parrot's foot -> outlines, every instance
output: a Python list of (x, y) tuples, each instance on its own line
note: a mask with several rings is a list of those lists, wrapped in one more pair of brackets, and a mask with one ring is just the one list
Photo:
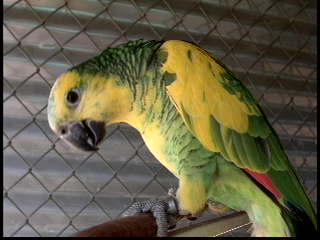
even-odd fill
[(168, 234), (168, 229), (175, 227), (177, 220), (178, 212), (178, 208), (176, 200), (171, 197), (163, 200), (149, 200), (141, 202), (136, 202), (123, 213), (123, 216), (131, 216), (135, 215), (139, 213), (144, 213), (151, 212), (156, 220), (157, 228), (157, 237), (166, 237)]
[(216, 202), (212, 200), (208, 200), (207, 203), (209, 209), (215, 212), (222, 213), (228, 212), (226, 211), (230, 210), (230, 208), (223, 204), (218, 202)]
[[(179, 211), (180, 219), (185, 218), (186, 218), (191, 221), (193, 221), (197, 219), (198, 218), (198, 214), (196, 215), (190, 213), (190, 212), (183, 210), (179, 209)], [(177, 188), (173, 187), (170, 187), (168, 191), (168, 196), (174, 198), (178, 203), (178, 200), (176, 196)]]

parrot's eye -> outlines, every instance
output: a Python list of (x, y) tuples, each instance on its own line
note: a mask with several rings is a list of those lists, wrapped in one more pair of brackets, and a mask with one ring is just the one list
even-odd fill
[(72, 107), (76, 107), (80, 101), (80, 93), (78, 89), (73, 89), (69, 91), (67, 95), (67, 103)]

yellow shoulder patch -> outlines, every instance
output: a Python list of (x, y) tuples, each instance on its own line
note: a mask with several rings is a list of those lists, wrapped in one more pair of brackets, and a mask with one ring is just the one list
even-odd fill
[(239, 100), (239, 96), (235, 94), (230, 94), (222, 85), (221, 75), (226, 73), (226, 70), (220, 65), (205, 51), (190, 43), (177, 40), (166, 41), (162, 46), (162, 50), (168, 54), (166, 62), (162, 65), (162, 71), (174, 74), (176, 74), (176, 80), (166, 87), (170, 98), (175, 104), (178, 110), (185, 121), (189, 128), (207, 148), (213, 151), (219, 151), (218, 147), (211, 137), (210, 128), (210, 117), (212, 116), (221, 124), (225, 127), (232, 129), (240, 133), (247, 133), (249, 126), (249, 115), (253, 115), (257, 114), (254, 108)]
[[(162, 68), (163, 72), (176, 73), (177, 79), (171, 85), (167, 86), (168, 92), (178, 106), (180, 112), (182, 107), (192, 118), (194, 122), (203, 121), (207, 122), (210, 115), (214, 116), (219, 123), (240, 133), (248, 132), (248, 116), (255, 113), (245, 103), (240, 101), (237, 96), (229, 93), (221, 84), (219, 80), (221, 73), (225, 73), (225, 69), (218, 64), (205, 52), (198, 49), (195, 45), (183, 41), (175, 40), (164, 42), (162, 49), (168, 53), (168, 57)], [(195, 127), (200, 124), (194, 124)], [(201, 136), (201, 130), (198, 130)]]

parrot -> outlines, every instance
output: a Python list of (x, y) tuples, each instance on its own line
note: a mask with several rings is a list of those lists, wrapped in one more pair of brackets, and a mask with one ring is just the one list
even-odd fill
[[(99, 149), (99, 145), (106, 137), (106, 126), (117, 123), (126, 123), (138, 130), (148, 148), (155, 158), (180, 181), (175, 197), (180, 211), (189, 213), (193, 216), (198, 216), (213, 202), (237, 211), (245, 211), (252, 225), (252, 236), (278, 237), (283, 236), (304, 236), (317, 231), (316, 212), (301, 180), (291, 163), (278, 136), (258, 102), (236, 75), (216, 57), (196, 44), (182, 40), (144, 40), (140, 39), (107, 48), (98, 55), (75, 66), (60, 75), (55, 82), (50, 93), (47, 110), (49, 126), (60, 137), (73, 146), (84, 151), (95, 151)], [(165, 211), (167, 207), (150, 207), (159, 211)], [(152, 201), (149, 205), (156, 204), (160, 201)], [(162, 212), (158, 216), (164, 217)], [(168, 233), (163, 230), (162, 235)]]

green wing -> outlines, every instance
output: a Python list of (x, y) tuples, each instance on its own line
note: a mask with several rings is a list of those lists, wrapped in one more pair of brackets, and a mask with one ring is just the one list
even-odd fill
[[(261, 109), (252, 95), (230, 70), (207, 52), (190, 43), (175, 40), (164, 42), (161, 50), (167, 53), (167, 57), (161, 71), (176, 75), (176, 80), (166, 87), (168, 94), (190, 130), (206, 148), (212, 151), (221, 153), (225, 159), (232, 162), (239, 167), (255, 173), (265, 174), (271, 179), (273, 184), (281, 194), (279, 201), (283, 204), (288, 200), (292, 203), (303, 208), (315, 224), (315, 215), (314, 210), (299, 178), (291, 165), (278, 137)], [(268, 188), (261, 180), (261, 184)]]

